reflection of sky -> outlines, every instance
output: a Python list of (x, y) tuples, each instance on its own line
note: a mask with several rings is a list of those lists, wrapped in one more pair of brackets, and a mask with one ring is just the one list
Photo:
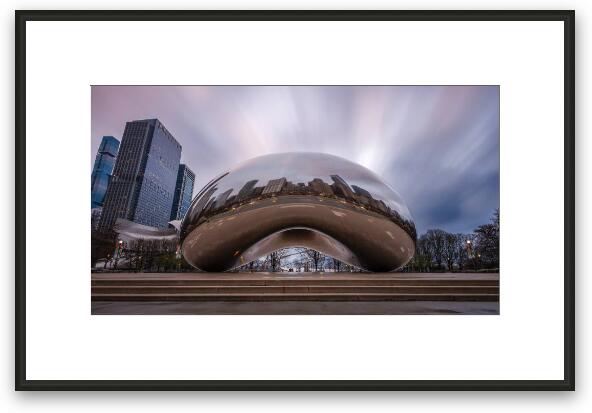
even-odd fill
[(283, 153), (270, 156), (264, 156), (249, 160), (234, 168), (231, 173), (216, 183), (217, 191), (213, 195), (217, 196), (231, 189), (229, 196), (236, 195), (249, 180), (258, 180), (254, 187), (265, 187), (269, 181), (285, 177), (287, 182), (294, 184), (303, 183), (307, 186), (313, 179), (318, 178), (330, 185), (334, 183), (331, 175), (335, 174), (341, 177), (349, 186), (356, 185), (370, 192), (374, 199), (384, 201), (386, 205), (394, 209), (407, 219), (413, 219), (400, 196), (392, 189), (382, 183), (374, 173), (347, 160), (333, 156), (322, 155), (317, 153), (303, 153), (296, 155), (289, 153)]
[(379, 175), (403, 197), (412, 213), (419, 233), (436, 227), (455, 232), (467, 232), (488, 221), (494, 209), (499, 206), (499, 90), (497, 86), (435, 87), (404, 86), (262, 87), (130, 87), (107, 86), (92, 88), (92, 148), (90, 169), (102, 135), (121, 137), (126, 121), (158, 117), (183, 147), (182, 159), (196, 174), (196, 188), (194, 194), (216, 175), (251, 157), (271, 153), (295, 151), (309, 151), (330, 153), (364, 165)]

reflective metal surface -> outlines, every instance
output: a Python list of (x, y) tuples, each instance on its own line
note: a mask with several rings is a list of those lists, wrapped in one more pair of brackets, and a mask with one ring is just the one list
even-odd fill
[(184, 257), (191, 265), (206, 271), (226, 271), (282, 248), (291, 247), (305, 247), (314, 249), (347, 263), (371, 271), (392, 271), (402, 266), (412, 258), (415, 250), (416, 231), (411, 215), (401, 197), (370, 170), (347, 160), (328, 154), (299, 152), (266, 155), (251, 159), (215, 179), (203, 188), (194, 199), (181, 226), (181, 247)]
[(126, 241), (143, 240), (177, 241), (178, 237), (179, 220), (169, 222), (169, 228), (163, 229), (136, 223), (122, 218), (118, 218), (113, 228), (114, 232), (118, 234), (118, 238)]

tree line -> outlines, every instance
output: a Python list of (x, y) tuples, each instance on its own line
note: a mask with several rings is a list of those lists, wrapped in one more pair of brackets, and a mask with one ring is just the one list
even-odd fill
[(408, 271), (428, 272), (441, 271), (453, 271), (499, 269), (499, 207), (494, 213), (489, 223), (479, 226), (471, 234), (455, 233), (450, 233), (440, 229), (431, 229), (419, 237), (417, 241), (415, 256), (403, 270)]
[[(177, 241), (166, 239), (138, 239), (130, 241), (112, 241), (112, 239), (108, 239), (104, 241), (105, 249), (102, 253), (104, 258), (96, 259), (93, 263), (98, 270), (124, 271), (143, 272), (185, 272), (194, 270), (177, 251)], [(97, 249), (103, 245), (96, 240), (95, 245)]]

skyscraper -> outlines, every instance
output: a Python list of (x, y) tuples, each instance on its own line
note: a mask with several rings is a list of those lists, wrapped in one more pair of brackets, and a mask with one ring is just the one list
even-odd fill
[(320, 194), (329, 195), (333, 195), (333, 191), (330, 185), (324, 182), (322, 179), (318, 178), (314, 178), (313, 180), (309, 182), (309, 187), (314, 191)]
[(102, 211), (102, 207), (91, 208), (91, 229), (93, 230), (97, 230), (99, 224)]
[(112, 174), (116, 159), (120, 142), (112, 136), (103, 136), (102, 140), (96, 155), (92, 173), (91, 176), (91, 208), (102, 207), (111, 175)]
[(285, 177), (269, 180), (262, 193), (263, 195), (276, 193), (277, 192), (281, 192), (282, 189), (286, 182), (287, 181)]
[(237, 195), (237, 201), (242, 201), (242, 200), (247, 198), (250, 196), (253, 189), (258, 181), (256, 178), (255, 180), (251, 180), (249, 181), (242, 187)]
[(354, 199), (354, 193), (348, 184), (341, 176), (337, 175), (331, 175), (331, 179), (335, 182), (332, 186), (336, 195), (348, 199)]
[(181, 152), (181, 146), (158, 119), (149, 119), (127, 122), (126, 124), (112, 178), (108, 187), (98, 230), (105, 231), (111, 230), (117, 218), (124, 218), (137, 223), (155, 227), (166, 228), (170, 219)]
[(226, 191), (220, 194), (216, 199), (214, 206), (214, 208), (220, 208), (224, 206), (228, 198), (232, 192), (234, 188), (231, 188)]
[(177, 177), (170, 220), (179, 220), (183, 219), (191, 203), (195, 179), (195, 174), (184, 163), (179, 166)]
[(367, 190), (356, 185), (352, 185), (351, 187), (354, 191), (357, 194), (366, 198), (371, 199), (373, 198), (371, 194)]

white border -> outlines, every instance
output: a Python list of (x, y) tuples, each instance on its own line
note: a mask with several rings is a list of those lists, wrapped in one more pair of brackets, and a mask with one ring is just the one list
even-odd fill
[[(563, 23), (557, 22), (27, 22), (27, 379), (563, 379)], [(83, 240), (88, 240), (88, 154), (90, 150), (90, 84), (501, 84), (501, 106), (502, 316), (89, 316), (89, 250)]]

